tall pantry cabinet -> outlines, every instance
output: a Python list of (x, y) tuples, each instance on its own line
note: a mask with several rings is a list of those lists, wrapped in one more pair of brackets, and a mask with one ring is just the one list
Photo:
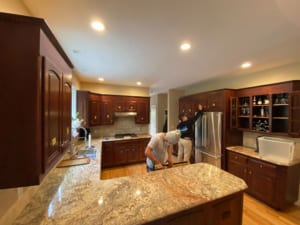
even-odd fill
[(0, 119), (2, 128), (0, 133), (1, 139), (0, 170), (0, 188), (7, 188), (34, 185), (39, 184), (48, 171), (54, 166), (70, 146), (71, 138), (71, 71), (73, 66), (45, 22), (41, 19), (4, 13), (0, 13), (0, 60), (1, 64), (0, 71), (0, 100), (1, 104)]

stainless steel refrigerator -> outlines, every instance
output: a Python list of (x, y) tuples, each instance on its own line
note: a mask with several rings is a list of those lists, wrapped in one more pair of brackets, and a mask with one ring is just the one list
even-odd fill
[(221, 150), (222, 128), (222, 112), (204, 112), (202, 117), (199, 118), (195, 123), (195, 163), (202, 162), (206, 162), (214, 165), (221, 168), (221, 162), (222, 154)]

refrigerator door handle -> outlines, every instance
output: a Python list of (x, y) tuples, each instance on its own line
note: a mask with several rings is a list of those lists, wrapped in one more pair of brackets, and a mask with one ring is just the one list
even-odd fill
[(202, 120), (202, 146), (206, 148), (207, 146), (207, 116), (205, 115), (203, 115)]

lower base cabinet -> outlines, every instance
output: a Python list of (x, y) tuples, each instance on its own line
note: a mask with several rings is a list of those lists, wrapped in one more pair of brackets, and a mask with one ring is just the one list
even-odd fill
[(196, 224), (207, 225), (242, 225), (242, 220), (243, 198), (243, 192), (239, 192), (223, 198), (201, 205), (193, 207), (190, 209), (170, 215), (152, 222), (145, 223), (144, 225), (192, 225)]
[(125, 165), (135, 163), (141, 162), (145, 162), (146, 157), (145, 156), (144, 152), (147, 145), (150, 139), (148, 138), (139, 138), (135, 139), (131, 139), (112, 141), (102, 142), (102, 162), (101, 167), (103, 168), (117, 166)]
[(300, 163), (295, 165), (290, 166), (286, 166), (278, 165), (271, 163), (267, 162), (231, 151), (227, 151), (227, 171), (245, 180), (248, 186), (247, 193), (271, 206), (272, 207), (279, 210), (283, 210), (296, 201), (297, 201), (298, 197), (300, 173)]

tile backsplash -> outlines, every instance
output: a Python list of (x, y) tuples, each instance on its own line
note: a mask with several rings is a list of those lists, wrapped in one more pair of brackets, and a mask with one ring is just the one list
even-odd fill
[(93, 127), (90, 128), (92, 138), (93, 137), (106, 137), (104, 136), (110, 137), (114, 136), (117, 133), (128, 133), (145, 134), (149, 134), (149, 124), (137, 124), (135, 123), (135, 119), (132, 115), (127, 117), (116, 117), (113, 125), (105, 125), (101, 126)]

